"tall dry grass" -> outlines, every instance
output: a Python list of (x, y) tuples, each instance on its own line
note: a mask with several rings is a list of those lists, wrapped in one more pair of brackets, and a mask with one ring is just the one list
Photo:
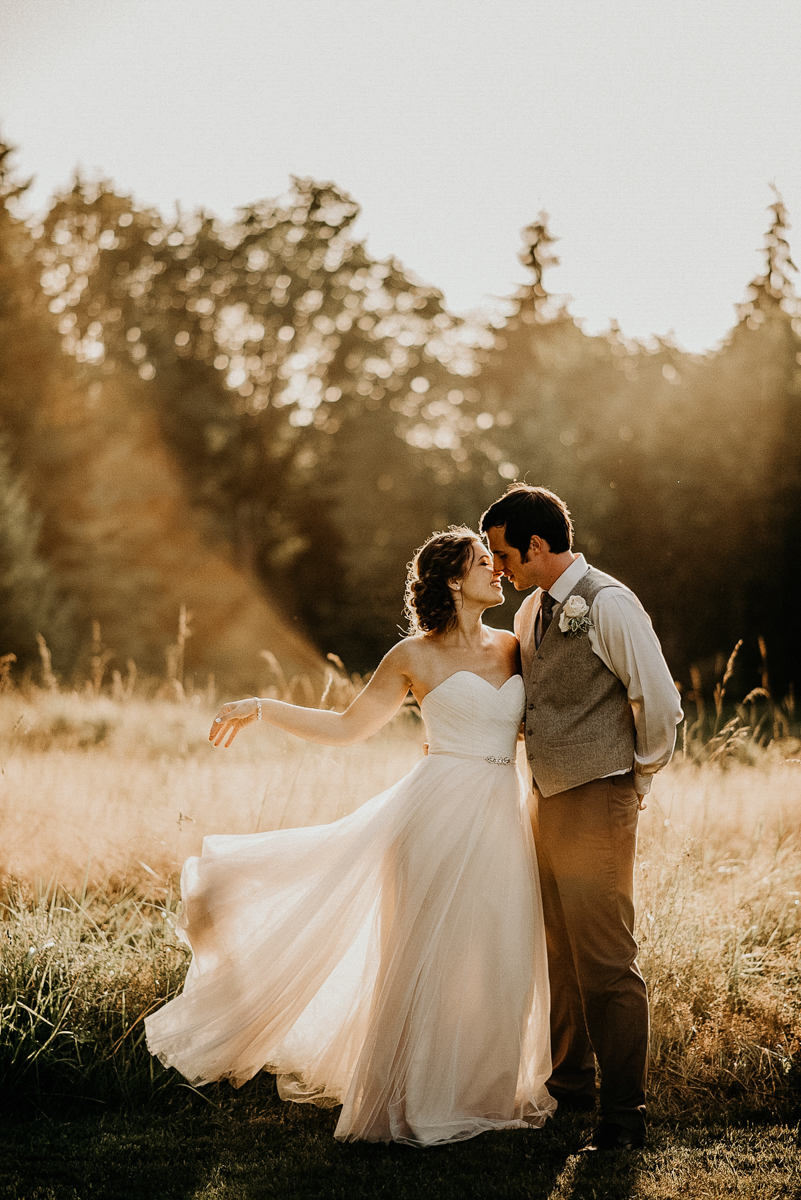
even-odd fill
[(199, 852), (203, 836), (213, 832), (239, 833), (334, 821), (403, 775), (422, 754), (422, 734), (405, 715), (371, 741), (348, 750), (311, 746), (266, 725), (245, 731), (228, 750), (213, 749), (207, 740), (213, 710), (189, 704), (139, 700), (119, 704), (108, 698), (45, 692), (39, 696), (0, 695), (0, 823), (3, 873), (17, 880), (55, 879), (73, 891), (88, 871), (89, 886), (124, 885), (148, 877), (165, 883), (174, 877), (185, 857)]
[[(133, 1101), (177, 1082), (148, 1057), (141, 1028), (144, 1016), (181, 986), (188, 954), (174, 936), (178, 870), (208, 832), (243, 832), (334, 820), (401, 777), (420, 757), (424, 732), (413, 711), (404, 713), (368, 743), (344, 750), (310, 746), (267, 726), (249, 728), (227, 752), (209, 747), (210, 697), (190, 697), (174, 685), (159, 697), (141, 686), (105, 693), (101, 683), (69, 693), (55, 687), (6, 689), (0, 697), (0, 840), (3, 876), (3, 944), (0, 983), (0, 1079), (14, 1096), (64, 1094)], [(730, 739), (730, 753), (701, 755), (697, 731), (658, 780), (641, 823), (638, 888), (640, 958), (652, 999), (652, 1107), (665, 1115), (788, 1113), (801, 1096), (801, 767), (797, 741), (767, 741), (764, 721), (756, 737)], [(331, 678), (326, 704), (342, 705), (352, 684), (339, 673)]]
[(673, 1116), (719, 1109), (761, 1114), (797, 1104), (801, 1090), (801, 766), (768, 751), (757, 765), (692, 765), (680, 760), (660, 775), (642, 822), (638, 866), (638, 932), (640, 963), (649, 985), (652, 1010), (652, 1088), (658, 1109)]

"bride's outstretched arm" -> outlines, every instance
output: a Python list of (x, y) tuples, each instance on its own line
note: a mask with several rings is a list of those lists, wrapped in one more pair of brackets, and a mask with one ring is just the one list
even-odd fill
[(212, 725), (208, 739), (216, 746), (229, 746), (241, 729), (257, 720), (260, 708), (265, 721), (306, 740), (322, 744), (345, 746), (354, 744), (368, 737), (386, 724), (402, 705), (410, 686), (410, 680), (404, 669), (407, 657), (402, 642), (387, 654), (364, 689), (343, 713), (303, 707), (271, 699), (249, 698), (221, 705)]

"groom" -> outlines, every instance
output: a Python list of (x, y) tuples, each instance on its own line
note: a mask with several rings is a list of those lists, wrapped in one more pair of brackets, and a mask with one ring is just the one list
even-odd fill
[(683, 718), (677, 693), (648, 616), (633, 593), (617, 580), (588, 565), (583, 556), (572, 552), (573, 525), (566, 504), (546, 488), (515, 484), (482, 515), (481, 524), (498, 570), (520, 591), (537, 588), (523, 603), (515, 619), (527, 696), (525, 723), (526, 749), (533, 780), (536, 811), (535, 830), (547, 941), (551, 998), (552, 1073), (547, 1088), (564, 1107), (595, 1108), (595, 1060), (600, 1068), (601, 1121), (583, 1151), (628, 1150), (644, 1146), (649, 1023), (646, 987), (636, 963), (633, 890), (638, 814), (654, 774), (669, 761), (675, 745), (675, 726)]

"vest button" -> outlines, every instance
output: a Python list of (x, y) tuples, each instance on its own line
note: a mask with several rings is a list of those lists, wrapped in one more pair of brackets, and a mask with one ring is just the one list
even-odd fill
[(527, 757), (529, 760), (533, 760), (534, 755), (533, 752), (529, 752), (531, 753), (528, 753)]
[(529, 737), (533, 735), (533, 731), (531, 728), (527, 728), (526, 733)]
[(531, 703), (527, 705), (528, 711), (533, 711), (534, 707), (534, 705), (535, 704)]

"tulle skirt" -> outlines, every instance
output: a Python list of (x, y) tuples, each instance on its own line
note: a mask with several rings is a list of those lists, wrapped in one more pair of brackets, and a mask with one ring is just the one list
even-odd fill
[(264, 1068), (277, 1074), (280, 1093), (290, 1100), (343, 1105), (334, 1136), (428, 1145), (471, 1137), (485, 1130), (541, 1124), (555, 1107), (544, 1086), (550, 1072), (547, 965), (535, 854), (521, 781), (514, 767), (433, 754), (393, 787), (343, 819), (326, 826), (204, 839), (202, 857), (187, 860), (182, 877), (183, 908), (178, 931), (194, 952), (183, 993), (146, 1020), (149, 1049), (196, 1085), (224, 1078), (238, 1086)]

